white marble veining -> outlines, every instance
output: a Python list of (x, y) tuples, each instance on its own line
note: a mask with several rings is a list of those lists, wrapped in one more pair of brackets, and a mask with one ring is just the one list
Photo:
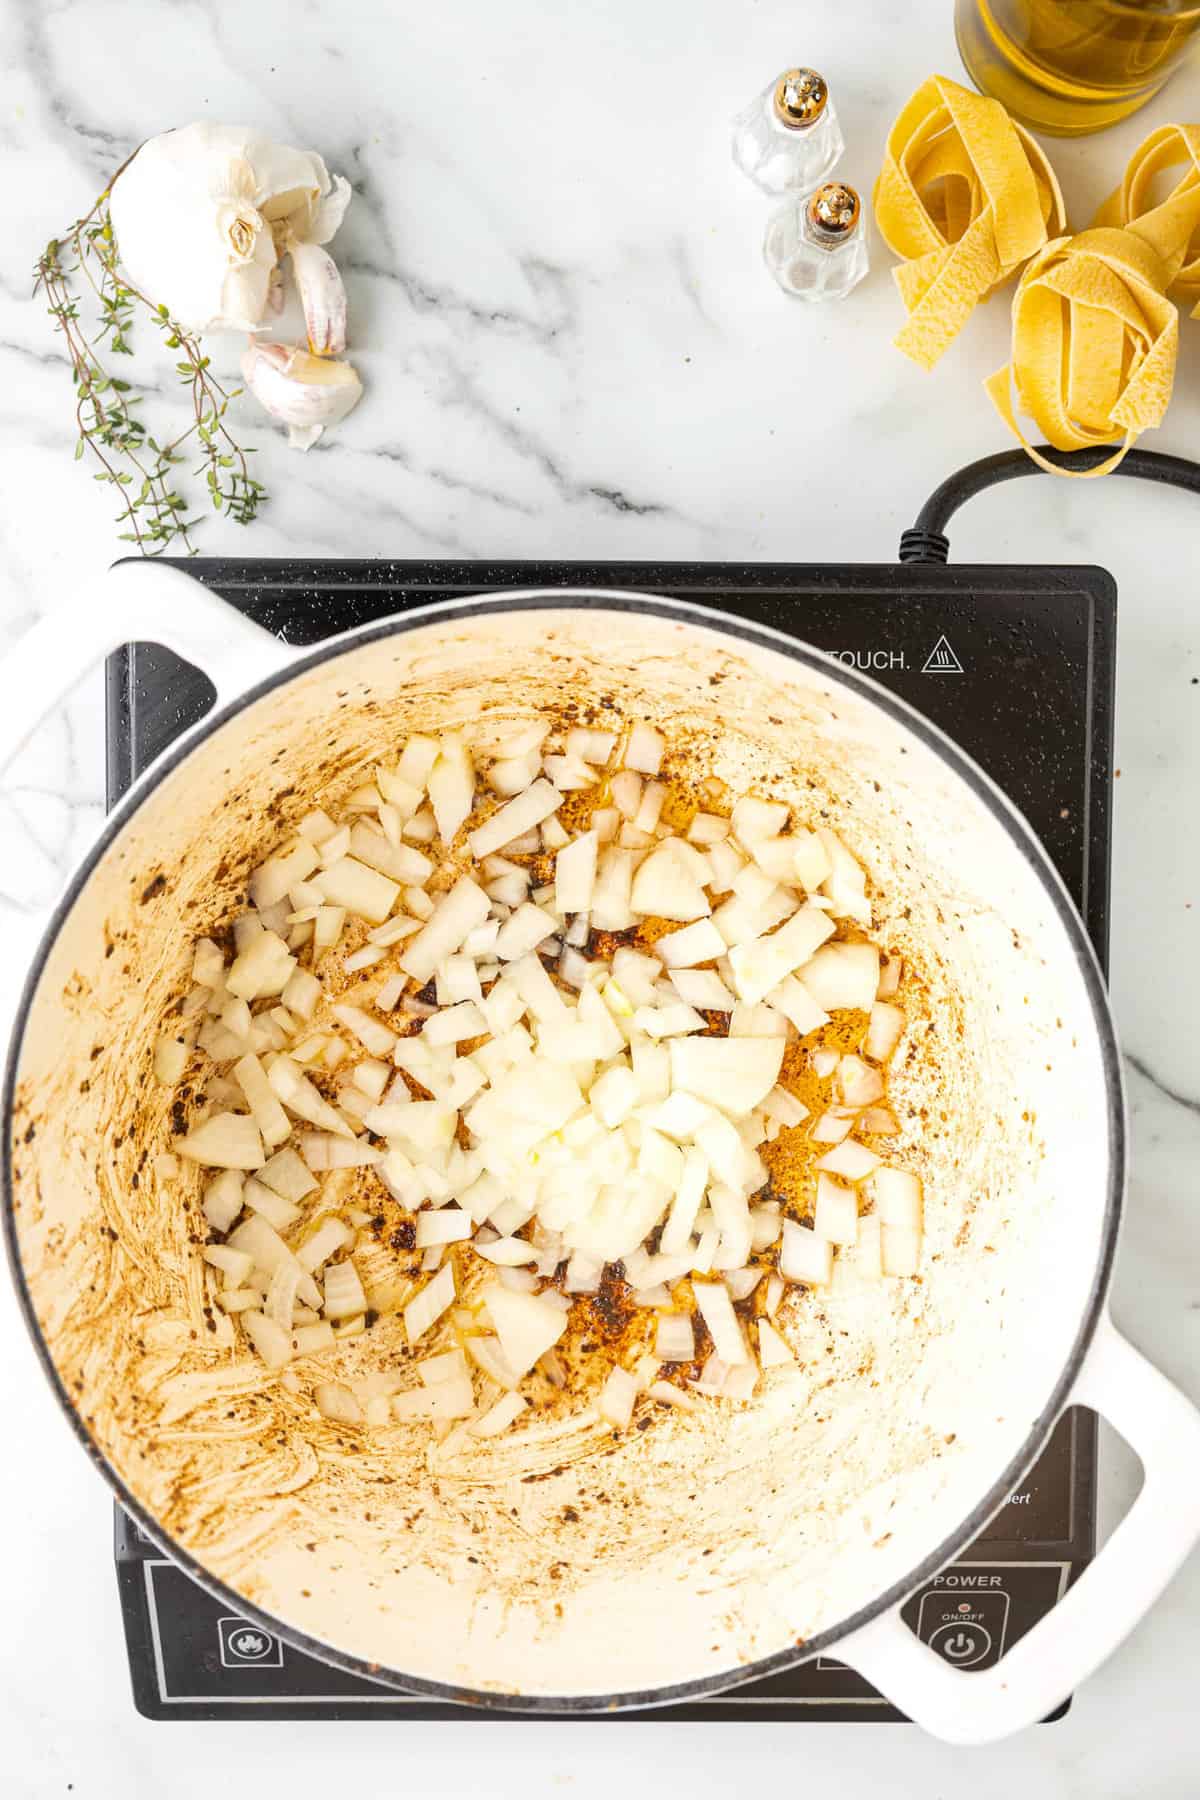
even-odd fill
[[(729, 162), (727, 120), (777, 67), (801, 58), (830, 76), (847, 136), (846, 178), (870, 188), (889, 118), (932, 69), (958, 74), (949, 0), (914, 7), (874, 0), (609, 0), (603, 5), (391, 0), (0, 0), (0, 144), (5, 226), (0, 242), (0, 647), (118, 554), (108, 495), (72, 460), (71, 404), (63, 357), (29, 280), (37, 247), (87, 204), (125, 154), (148, 134), (194, 117), (245, 121), (322, 151), (358, 195), (335, 247), (348, 280), (354, 353), (368, 392), (334, 439), (301, 458), (244, 408), (240, 419), (274, 498), (250, 533), (214, 519), (198, 538), (204, 552), (248, 554), (805, 559), (829, 547), (860, 560), (887, 560), (919, 501), (945, 472), (1006, 442), (979, 384), (1005, 358), (1006, 304), (993, 301), (931, 377), (888, 347), (900, 313), (877, 238), (873, 275), (845, 304), (804, 308), (780, 295), (758, 258), (765, 202)], [(0, 1331), (14, 1472), (0, 1488), (0, 1524), (8, 1551), (0, 1665), (0, 1768), (13, 1796), (206, 1796), (222, 1776), (296, 1796), (400, 1780), (415, 1795), (594, 1793), (679, 1786), (698, 1795), (781, 1778), (845, 1793), (1029, 1795), (1031, 1800), (1184, 1800), (1196, 1791), (1191, 1731), (1200, 1566), (1193, 1560), (1142, 1628), (1081, 1693), (1068, 1720), (982, 1753), (950, 1751), (907, 1729), (484, 1725), (452, 1737), (437, 1726), (350, 1728), (147, 1726), (128, 1701), (104, 1493), (61, 1424), (10, 1309)], [(1200, 1005), (1200, 856), (1192, 816), (1200, 779), (1200, 646), (1195, 615), (1196, 513), (1184, 496), (1124, 483), (1079, 487), (1043, 480), (976, 501), (952, 531), (959, 559), (1101, 562), (1116, 574), (1121, 594), (1112, 985), (1127, 1050), (1135, 1145), (1132, 1199), (1116, 1284), (1117, 1319), (1161, 1366), (1200, 1399), (1200, 1237), (1193, 1172), (1200, 1149), (1200, 1070), (1193, 1022)], [(99, 816), (103, 797), (102, 708), (95, 678), (42, 731), (0, 794), (0, 880), (9, 988), (18, 972), (23, 910), (51, 895)], [(1085, 221), (1150, 123), (1200, 117), (1200, 76), (1184, 75), (1138, 120), (1095, 140), (1050, 146), (1076, 223)], [(1200, 324), (1185, 320), (1176, 399), (1154, 446), (1200, 454)], [(1132, 1484), (1118, 1456), (1106, 1462), (1105, 1512), (1114, 1519)], [(154, 403), (167, 426), (180, 404), (166, 379)]]

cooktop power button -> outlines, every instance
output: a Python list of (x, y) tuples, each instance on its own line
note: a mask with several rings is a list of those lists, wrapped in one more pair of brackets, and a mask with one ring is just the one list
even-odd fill
[(992, 1647), (992, 1635), (979, 1623), (959, 1624), (951, 1621), (935, 1630), (928, 1639), (929, 1645), (951, 1664), (961, 1667), (971, 1667), (985, 1658)]

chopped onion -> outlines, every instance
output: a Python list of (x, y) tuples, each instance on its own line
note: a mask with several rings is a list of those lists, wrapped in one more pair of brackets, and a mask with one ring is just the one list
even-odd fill
[(328, 1258), (347, 1246), (352, 1240), (352, 1234), (347, 1226), (336, 1217), (326, 1216), (312, 1234), (296, 1250), (296, 1259), (300, 1266), (310, 1274), (314, 1274)]
[(253, 1267), (253, 1258), (246, 1253), (220, 1245), (205, 1246), (203, 1254), (205, 1262), (224, 1273), (226, 1288), (237, 1289), (245, 1282)]
[(691, 1362), (695, 1355), (695, 1333), (691, 1315), (680, 1313), (666, 1313), (659, 1316), (656, 1326), (655, 1354), (660, 1362)]
[(268, 1368), (274, 1371), (283, 1368), (291, 1360), (293, 1352), (290, 1333), (282, 1329), (260, 1311), (248, 1309), (240, 1312), (240, 1318), (254, 1348)]
[(832, 1246), (828, 1240), (790, 1220), (783, 1222), (783, 1239), (779, 1262), (780, 1270), (785, 1279), (821, 1286), (829, 1285), (832, 1275)]
[(847, 1106), (857, 1109), (870, 1105), (882, 1097), (884, 1090), (883, 1076), (878, 1069), (873, 1068), (857, 1056), (847, 1055), (840, 1059), (837, 1074), (843, 1101)]
[(665, 748), (665, 740), (661, 733), (643, 722), (633, 726), (624, 750), (623, 759), (624, 767), (649, 776), (656, 776), (659, 772)]
[(326, 1266), (323, 1279), (324, 1299), (322, 1310), (328, 1319), (335, 1320), (344, 1319), (365, 1311), (367, 1303), (365, 1293), (353, 1261), (347, 1260)]
[(919, 1234), (923, 1227), (923, 1209), (922, 1184), (916, 1175), (894, 1167), (882, 1166), (875, 1170), (870, 1179), (870, 1188), (876, 1213), (885, 1226), (903, 1227)]
[(163, 1085), (174, 1086), (181, 1080), (190, 1055), (190, 1047), (183, 1038), (164, 1036), (157, 1040), (154, 1051), (153, 1068), (156, 1079)]
[(188, 1160), (223, 1169), (252, 1170), (259, 1168), (266, 1159), (258, 1127), (253, 1118), (247, 1115), (224, 1112), (214, 1115), (190, 1133), (177, 1140), (175, 1146), (177, 1153)]
[(871, 1008), (870, 1019), (863, 1046), (865, 1055), (880, 1063), (886, 1063), (893, 1053), (905, 1029), (906, 1021), (904, 1013), (897, 1007), (877, 1000)]
[(830, 1011), (849, 1008), (869, 1012), (874, 1003), (879, 975), (879, 955), (874, 945), (863, 943), (825, 944), (801, 971), (803, 985), (818, 1006)]
[(537, 779), (522, 793), (497, 809), (485, 823), (469, 834), (468, 840), (472, 854), (479, 859), (501, 849), (540, 824), (560, 807), (563, 797), (549, 780)]
[(633, 879), (630, 901), (633, 912), (688, 923), (710, 914), (711, 907), (693, 867), (682, 853), (689, 848), (677, 839), (667, 839), (641, 862)]
[(228, 1169), (208, 1183), (204, 1190), (202, 1206), (206, 1218), (213, 1230), (222, 1233), (228, 1232), (242, 1210), (243, 1176), (235, 1170)]
[(322, 1416), (334, 1423), (346, 1425), (357, 1425), (362, 1423), (362, 1408), (350, 1389), (339, 1383), (318, 1383), (314, 1389), (313, 1396), (315, 1405)]
[(778, 1038), (746, 1038), (735, 1040), (712, 1038), (674, 1039), (670, 1045), (672, 1084), (728, 1113), (745, 1114), (757, 1107), (776, 1084), (783, 1060), (784, 1042)]
[(723, 1283), (692, 1280), (692, 1286), (698, 1307), (711, 1336), (717, 1353), (723, 1361), (732, 1367), (747, 1361), (749, 1355), (739, 1321), (735, 1312), (727, 1289)]
[(416, 1344), (454, 1302), (456, 1297), (453, 1262), (445, 1264), (439, 1272), (404, 1308), (405, 1325), (410, 1344)]
[(286, 1230), (300, 1215), (300, 1208), (252, 1178), (248, 1178), (243, 1186), (242, 1195), (243, 1204), (262, 1217), (278, 1232)]
[(627, 1371), (619, 1367), (613, 1367), (597, 1397), (596, 1406), (600, 1416), (617, 1429), (624, 1430), (629, 1426), (637, 1396), (638, 1386), (633, 1376)]
[(818, 1236), (835, 1245), (851, 1245), (856, 1241), (858, 1226), (857, 1196), (853, 1188), (844, 1186), (822, 1173), (818, 1177), (813, 1229)]
[(313, 885), (317, 887), (325, 901), (363, 918), (372, 925), (380, 925), (392, 911), (400, 892), (400, 884), (350, 856), (344, 856), (313, 877)]
[(472, 1422), (468, 1428), (472, 1436), (487, 1438), (498, 1435), (510, 1426), (528, 1406), (528, 1401), (518, 1393), (510, 1392), (503, 1395), (480, 1417)]
[(566, 1327), (566, 1316), (556, 1308), (546, 1306), (538, 1296), (512, 1292), (496, 1283), (485, 1289), (482, 1296), (483, 1304), (492, 1321), (506, 1362), (519, 1375), (526, 1373), (561, 1337)]
[(463, 876), (436, 905), (424, 927), (409, 943), (400, 958), (401, 967), (418, 983), (426, 983), (446, 957), (459, 949), (467, 934), (487, 918), (490, 904), (487, 894), (468, 876)]
[(855, 1140), (847, 1139), (820, 1158), (815, 1165), (817, 1169), (853, 1182), (861, 1181), (879, 1166), (881, 1159), (877, 1154)]
[(261, 1063), (256, 1055), (246, 1055), (234, 1065), (233, 1073), (243, 1092), (250, 1111), (267, 1147), (276, 1149), (291, 1135), (292, 1125), (271, 1086)]

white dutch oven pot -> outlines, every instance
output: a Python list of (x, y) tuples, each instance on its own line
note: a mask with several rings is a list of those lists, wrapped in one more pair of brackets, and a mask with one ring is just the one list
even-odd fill
[[(333, 1664), (439, 1697), (539, 1713), (606, 1711), (700, 1697), (832, 1651), (932, 1733), (962, 1742), (991, 1740), (1042, 1717), (1112, 1651), (1168, 1581), (1199, 1533), (1200, 1415), (1112, 1327), (1105, 1304), (1127, 1169), (1120, 1062), (1099, 971), (1077, 914), (1032, 831), (985, 775), (934, 727), (870, 681), (773, 631), (686, 604), (634, 594), (538, 592), (438, 604), (295, 653), (174, 570), (126, 564), (100, 593), (38, 627), (0, 670), (0, 753), (4, 760), (86, 668), (131, 638), (165, 643), (211, 676), (219, 702), (123, 799), (71, 883), (33, 960), (13, 1038), (6, 1094), (5, 1231), (20, 1303), (59, 1401), (122, 1504), (185, 1570), (239, 1612)], [(192, 939), (237, 905), (248, 869), (317, 799), (335, 801), (403, 733), (606, 699), (661, 726), (697, 769), (825, 812), (872, 870), (878, 935), (913, 970), (911, 1056), (893, 1085), (908, 1161), (925, 1176), (927, 1227), (922, 1279), (800, 1292), (786, 1317), (799, 1366), (765, 1380), (753, 1404), (663, 1415), (620, 1441), (594, 1424), (531, 1425), (431, 1473), (425, 1432), (340, 1433), (205, 1321), (193, 1176), (160, 1183), (153, 1160), (170, 1142), (169, 1098), (148, 1072), (164, 1007), (186, 987)], [(1079, 1584), (994, 1669), (955, 1672), (901, 1622), (899, 1603), (975, 1538), (1033, 1462), (1064, 1406), (1095, 1407), (1140, 1454), (1146, 1479), (1133, 1508)], [(377, 1362), (395, 1321), (339, 1348), (348, 1374)]]

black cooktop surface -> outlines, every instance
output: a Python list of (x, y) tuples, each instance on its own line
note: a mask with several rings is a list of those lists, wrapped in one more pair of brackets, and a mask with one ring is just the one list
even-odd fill
[[(614, 588), (670, 595), (772, 626), (841, 658), (904, 697), (970, 753), (1027, 815), (1076, 899), (1102, 961), (1106, 956), (1116, 599), (1111, 579), (1099, 569), (1063, 568), (788, 565), (301, 562), (192, 559), (185, 568), (277, 635), (302, 645), (434, 600), (532, 587)], [(476, 1717), (472, 1710), (403, 1694), (323, 1664), (240, 1618), (184, 1575), (118, 1511), (117, 1562), (136, 1705), (151, 1717)], [(1093, 1554), (1096, 1421), (1077, 1411), (1062, 1421), (1034, 1470), (960, 1562), (928, 1583), (904, 1608), (911, 1627), (961, 1669), (990, 1666), (1054, 1604)], [(214, 695), (205, 677), (160, 647), (138, 644), (111, 657), (108, 672), (108, 794), (110, 806), (165, 746), (206, 711)], [(782, 1718), (894, 1719), (899, 1716), (850, 1670), (823, 1657), (715, 1699), (627, 1717), (709, 1719)]]

